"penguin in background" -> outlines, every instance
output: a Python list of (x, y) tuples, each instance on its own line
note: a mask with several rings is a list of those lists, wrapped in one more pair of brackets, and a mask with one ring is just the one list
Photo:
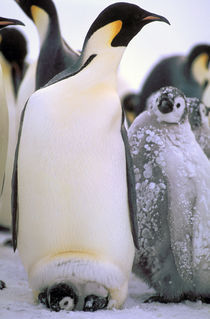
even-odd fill
[[(37, 91), (31, 96), (22, 113), (21, 124), (14, 165), (12, 202), (13, 212), (13, 238), (14, 250), (17, 247), (24, 266), (28, 274), (29, 283), (36, 297), (52, 310), (76, 310), (93, 311), (106, 308), (121, 308), (127, 295), (128, 281), (134, 257), (135, 227), (135, 193), (133, 189), (133, 174), (122, 110), (117, 90), (117, 69), (124, 51), (132, 38), (147, 24), (153, 21), (161, 21), (169, 23), (164, 17), (148, 12), (133, 4), (120, 2), (112, 5), (103, 10), (92, 24), (86, 36), (80, 58), (77, 62), (74, 69), (70, 68), (62, 72), (49, 82), (47, 86)], [(133, 218), (129, 218), (129, 210)]]
[[(4, 176), (6, 161), (7, 154), (8, 136), (8, 113), (7, 106), (6, 97), (3, 78), (3, 74), (2, 69), (0, 64), (0, 190), (2, 193), (2, 190), (4, 182)], [(19, 20), (0, 17), (0, 30), (1, 30), (5, 27), (12, 25), (23, 25), (23, 23)], [(1, 290), (7, 287), (4, 281), (0, 280), (0, 290)], [(5, 230), (5, 228), (0, 225), (0, 230)]]
[(15, 111), (16, 96), (19, 85), (24, 73), (25, 66), (26, 44), (25, 39), (20, 31), (14, 28), (7, 28), (3, 29), (4, 26), (19, 25), (23, 25), (23, 23), (18, 20), (0, 18), (0, 41), (0, 63), (1, 67), (0, 84), (1, 103), (0, 116), (0, 224), (2, 231), (5, 227), (7, 229), (11, 227), (11, 183), (14, 157), (16, 142), (16, 130)]
[(70, 48), (67, 44), (62, 38), (56, 8), (52, 0), (15, 0), (16, 2), (24, 12), (34, 23), (37, 29), (39, 35), (40, 43), (40, 51), (38, 59), (36, 68), (35, 83), (34, 91), (44, 86), (51, 79), (57, 74), (69, 67), (73, 65), (77, 60), (79, 56), (79, 53)]
[(208, 158), (210, 159), (210, 128), (208, 120), (208, 109), (206, 105), (197, 98), (187, 98), (188, 107), (189, 111), (189, 116), (188, 114), (190, 124), (192, 130), (195, 135), (197, 141), (201, 147)]
[(196, 97), (202, 100), (208, 107), (208, 104), (204, 101), (202, 97), (207, 84), (207, 77), (208, 67), (210, 55), (210, 45), (204, 44), (198, 44), (192, 48), (188, 55), (184, 56), (180, 55), (168, 57), (162, 60), (158, 63), (154, 67), (149, 74), (144, 83), (139, 93), (139, 99), (138, 103), (135, 108), (136, 115), (140, 114), (144, 109), (145, 111), (146, 101), (153, 92), (158, 91), (162, 87), (168, 86), (172, 86), (176, 87), (182, 91), (186, 96), (191, 97)]
[(200, 300), (210, 303), (210, 261), (209, 257), (210, 251), (210, 221), (209, 217), (210, 201), (209, 193), (210, 189), (210, 162), (197, 142), (189, 124), (187, 101), (183, 93), (175, 87), (161, 88), (153, 100), (152, 107), (138, 116), (129, 128), (128, 135), (133, 160), (136, 183), (137, 214), (139, 233), (139, 248), (136, 252), (133, 271), (157, 291), (157, 296), (150, 297), (147, 301), (172, 302), (179, 302), (186, 299), (193, 301)]

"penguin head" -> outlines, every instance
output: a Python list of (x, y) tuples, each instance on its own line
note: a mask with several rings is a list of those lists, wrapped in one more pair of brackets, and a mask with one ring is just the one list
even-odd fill
[(36, 20), (38, 20), (40, 12), (43, 11), (45, 11), (49, 16), (53, 16), (54, 15), (57, 17), (56, 9), (54, 4), (52, 0), (15, 0), (16, 2), (30, 19), (32, 19), (36, 24)]
[(175, 124), (184, 122), (187, 117), (188, 111), (187, 105), (186, 98), (182, 92), (176, 88), (172, 87), (168, 86), (170, 87), (164, 87), (160, 89), (157, 93), (153, 95), (153, 100), (151, 101), (150, 108), (149, 108), (151, 113), (152, 111), (156, 116), (158, 121), (168, 123)]
[(107, 50), (114, 49), (120, 49), (119, 51), (125, 48), (134, 36), (147, 24), (153, 21), (161, 21), (165, 22), (169, 24), (168, 20), (162, 16), (151, 13), (143, 9), (136, 5), (128, 3), (120, 2), (121, 3), (116, 3), (109, 6), (102, 11), (93, 23), (90, 28), (86, 36), (84, 43), (82, 52), (86, 51), (85, 52), (86, 59), (92, 55), (99, 55)]
[(205, 89), (205, 88), (210, 80), (210, 45), (205, 44), (201, 44), (194, 47), (193, 48), (189, 54), (187, 58), (186, 69), (187, 72), (192, 74), (193, 79), (197, 82)]
[(1, 29), (7, 26), (14, 25), (22, 25), (24, 26), (23, 22), (20, 21), (15, 19), (6, 18), (0, 17), (0, 29)]
[(17, 63), (22, 68), (23, 62), (27, 54), (27, 42), (24, 36), (20, 31), (16, 29), (11, 27), (12, 28), (7, 28), (0, 31), (0, 50), (1, 52), (4, 56), (7, 61), (12, 64), (13, 62)]
[(208, 127), (208, 108), (197, 98), (187, 98), (187, 102), (189, 111), (189, 115), (188, 116), (189, 120), (192, 130), (195, 130), (201, 127), (201, 126), (205, 126)]

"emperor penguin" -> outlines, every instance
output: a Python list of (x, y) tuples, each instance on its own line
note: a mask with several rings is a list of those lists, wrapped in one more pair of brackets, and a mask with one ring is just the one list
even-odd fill
[(36, 90), (44, 86), (51, 79), (57, 74), (69, 67), (73, 65), (77, 60), (79, 56), (79, 52), (74, 51), (62, 38), (56, 8), (52, 0), (15, 0), (16, 2), (30, 19), (34, 22), (38, 32), (40, 41), (40, 51), (37, 64), (36, 73), (36, 81), (35, 88)]
[[(2, 69), (1, 64), (0, 67), (0, 195), (2, 192), (2, 190), (4, 182), (4, 178), (6, 162), (7, 155), (8, 139), (8, 133), (9, 135), (8, 128), (8, 114), (6, 98), (4, 83)], [(15, 19), (11, 19), (0, 17), (0, 30), (7, 26), (14, 25), (22, 25), (24, 24), (20, 21)], [(1, 290), (7, 287), (4, 281), (0, 280), (0, 290)], [(0, 231), (2, 228), (0, 224), (0, 226)]]
[(51, 310), (58, 311), (62, 309), (92, 311), (107, 308), (121, 308), (127, 295), (128, 281), (134, 257), (135, 222), (131, 222), (129, 211), (135, 221), (135, 201), (131, 198), (136, 195), (127, 184), (133, 186), (131, 162), (122, 110), (117, 90), (117, 69), (124, 51), (131, 39), (148, 23), (154, 21), (170, 22), (163, 17), (146, 11), (136, 5), (121, 2), (109, 6), (102, 11), (91, 26), (86, 36), (81, 54), (74, 69), (70, 68), (59, 74), (43, 88), (37, 91), (31, 96), (22, 113), (21, 124), (14, 165), (12, 202), (13, 212), (13, 238), (14, 250), (17, 247), (24, 266), (28, 274), (28, 279), (35, 296)]
[(128, 135), (133, 161), (136, 182), (137, 214), (139, 232), (138, 236), (139, 248), (136, 253), (133, 270), (138, 275), (157, 291), (157, 296), (150, 297), (148, 301), (173, 302), (179, 302), (186, 299), (193, 301), (200, 299), (205, 302), (210, 302), (210, 236), (210, 221), (209, 217), (210, 201), (210, 162), (196, 140), (189, 123), (188, 116), (187, 99), (181, 91), (173, 87), (164, 87), (158, 91), (158, 94), (154, 97), (152, 107), (138, 116), (129, 128)]
[(210, 46), (207, 44), (201, 44), (203, 43), (193, 46), (188, 55), (178, 55), (165, 58), (158, 62), (150, 71), (148, 76), (144, 82), (142, 87), (139, 93), (139, 101), (137, 105), (135, 111), (137, 115), (141, 113), (145, 108), (147, 99), (153, 92), (158, 91), (162, 87), (171, 86), (176, 87), (182, 91), (187, 97), (196, 97), (202, 100), (208, 107), (208, 104), (202, 98), (207, 85), (209, 83), (207, 80), (209, 72), (208, 70), (210, 51)]
[(17, 140), (16, 138), (15, 119), (15, 103), (17, 91), (24, 72), (25, 44), (24, 39), (20, 31), (13, 28), (3, 29), (5, 26), (18, 25), (24, 25), (19, 20), (0, 18), (0, 29), (0, 64), (1, 68), (0, 73), (0, 145), (0, 223), (1, 229), (10, 228), (11, 224), (11, 183), (15, 148)]

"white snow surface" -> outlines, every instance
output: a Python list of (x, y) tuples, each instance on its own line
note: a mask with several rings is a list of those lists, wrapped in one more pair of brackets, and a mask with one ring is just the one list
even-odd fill
[(10, 237), (8, 234), (0, 233), (0, 279), (6, 283), (7, 288), (0, 290), (0, 319), (54, 319), (64, 319), (68, 318), (79, 319), (113, 319), (117, 318), (122, 319), (191, 319), (210, 319), (210, 306), (199, 301), (195, 303), (187, 301), (177, 304), (163, 304), (157, 303), (145, 304), (144, 300), (155, 294), (154, 290), (148, 288), (146, 284), (132, 274), (129, 285), (128, 297), (122, 310), (103, 310), (92, 313), (88, 312), (73, 312), (61, 311), (57, 313), (56, 312), (52, 312), (43, 305), (34, 303), (31, 290), (28, 285), (26, 274), (19, 258), (18, 252), (14, 253), (12, 248), (3, 246), (3, 242)]

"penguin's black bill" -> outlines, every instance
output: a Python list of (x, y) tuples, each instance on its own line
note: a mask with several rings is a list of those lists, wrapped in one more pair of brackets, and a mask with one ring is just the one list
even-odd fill
[(150, 14), (152, 15), (149, 15), (143, 18), (142, 21), (152, 22), (153, 21), (161, 21), (166, 23), (170, 25), (170, 22), (166, 18), (162, 16), (156, 15)]
[(24, 23), (22, 21), (15, 19), (6, 18), (0, 17), (0, 26), (4, 26), (15, 25), (23, 25), (24, 27)]

